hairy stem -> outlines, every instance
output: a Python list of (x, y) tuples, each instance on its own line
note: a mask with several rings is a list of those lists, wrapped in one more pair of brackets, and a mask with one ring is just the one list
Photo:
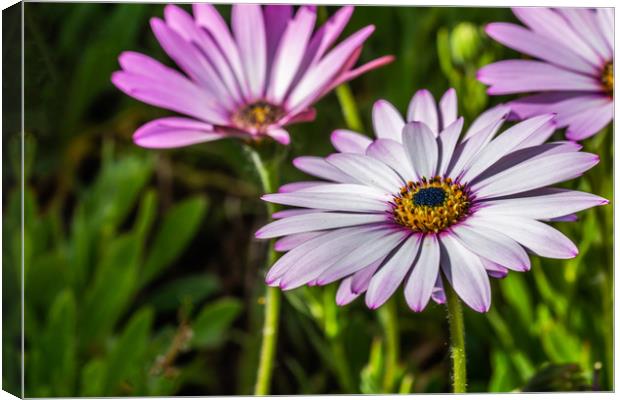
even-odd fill
[(450, 342), (452, 362), (453, 393), (465, 393), (467, 384), (465, 340), (464, 331), (464, 323), (462, 309), (459, 298), (449, 283), (444, 281), (444, 288), (447, 299), (447, 306), (450, 334)]
[[(262, 341), (260, 351), (257, 375), (254, 392), (255, 395), (268, 395), (270, 390), (272, 376), (278, 336), (279, 317), (281, 302), (281, 294), (279, 288), (271, 287), (266, 288), (264, 320), (262, 334)], [(258, 151), (254, 148), (250, 146), (246, 146), (247, 151), (258, 175), (260, 179), (262, 188), (265, 193), (272, 193), (275, 189), (275, 178), (265, 164)], [(267, 265), (269, 268), (277, 259), (277, 254), (274, 248), (274, 241), (270, 240), (268, 248)], [(269, 216), (271, 216), (275, 210), (274, 204), (266, 203)]]

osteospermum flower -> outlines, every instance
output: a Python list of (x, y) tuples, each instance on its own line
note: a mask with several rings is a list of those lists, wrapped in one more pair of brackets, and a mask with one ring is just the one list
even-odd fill
[(280, 237), (275, 248), (286, 252), (267, 273), (266, 283), (286, 290), (305, 285), (324, 285), (342, 279), (336, 301), (341, 305), (348, 303), (364, 292), (368, 308), (378, 308), (403, 284), (406, 301), (414, 312), (423, 310), (431, 297), (440, 304), (444, 300), (441, 271), (466, 304), (480, 312), (488, 311), (491, 301), (489, 277), (504, 277), (509, 270), (526, 271), (531, 267), (528, 252), (548, 258), (573, 258), (578, 248), (562, 233), (544, 222), (555, 220), (572, 220), (575, 212), (608, 202), (603, 198), (583, 192), (548, 187), (553, 184), (577, 177), (598, 163), (597, 155), (581, 152), (579, 144), (572, 142), (544, 143), (553, 132), (553, 115), (538, 116), (519, 123), (496, 137), (507, 111), (487, 113), (482, 124), (459, 139), (463, 125), (463, 118), (451, 120), (444, 115), (456, 115), (456, 98), (449, 109), (424, 102), (424, 107), (415, 106), (415, 121), (400, 126), (375, 119), (376, 141), (322, 158), (305, 156), (294, 161), (298, 168), (321, 179), (294, 187), (288, 185), (286, 191), (263, 196), (264, 201), (296, 207), (275, 213), (277, 220), (257, 231), (256, 236), (262, 239)]
[(533, 8), (513, 8), (513, 12), (527, 27), (509, 23), (490, 23), (485, 30), (492, 38), (509, 47), (538, 60), (505, 60), (485, 66), (478, 73), (478, 79), (489, 86), (488, 93), (494, 95), (540, 92), (509, 103), (515, 116), (521, 119), (545, 113), (556, 113), (558, 127), (567, 127), (566, 137), (571, 140), (581, 140), (596, 134), (613, 119), (613, 100), (614, 78), (613, 61), (614, 43), (613, 9), (559, 8), (555, 9)]
[(182, 70), (183, 74), (145, 55), (133, 52), (125, 52), (118, 58), (123, 71), (113, 73), (112, 82), (125, 93), (146, 103), (175, 111), (189, 117), (166, 117), (149, 122), (135, 131), (134, 140), (140, 146), (156, 148), (179, 147), (229, 137), (240, 137), (256, 139), (270, 137), (285, 145), (291, 141), (285, 125), (314, 119), (313, 103), (340, 84), (391, 61), (391, 56), (382, 57), (357, 68), (353, 68), (360, 55), (363, 44), (373, 31), (373, 26), (364, 27), (334, 47), (335, 42), (346, 25), (354, 7), (343, 7), (315, 32), (316, 6), (301, 6), (293, 16), (293, 7), (288, 5), (268, 5), (241, 4), (232, 6), (231, 31), (215, 8), (208, 4), (193, 4), (194, 18), (177, 6), (170, 5), (165, 8), (165, 20), (153, 17), (151, 24), (154, 34), (165, 51)]

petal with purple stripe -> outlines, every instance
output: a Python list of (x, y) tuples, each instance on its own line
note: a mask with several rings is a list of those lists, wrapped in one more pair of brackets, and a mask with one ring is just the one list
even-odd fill
[(418, 253), (421, 238), (417, 235), (410, 235), (403, 243), (400, 247), (374, 275), (371, 280), (367, 291), (365, 299), (367, 306), (371, 309), (376, 309), (385, 303), (392, 295), (400, 285), (409, 271)]
[(421, 242), (419, 255), (407, 280), (404, 291), (405, 298), (408, 305), (413, 311), (418, 312), (422, 311), (426, 306), (429, 301), (439, 275), (440, 250), (437, 238), (433, 235), (427, 235), (422, 238)]
[(339, 151), (343, 153), (351, 153), (364, 154), (367, 148), (372, 142), (372, 140), (366, 136), (349, 130), (339, 129), (331, 133), (331, 141), (334, 147)]
[(255, 235), (258, 238), (264, 239), (306, 232), (331, 229), (382, 222), (386, 221), (387, 216), (380, 214), (331, 213), (318, 212), (313, 214), (306, 214), (282, 219), (272, 222), (258, 230)]
[(491, 301), (490, 284), (487, 273), (479, 257), (472, 253), (449, 234), (440, 236), (441, 250), (441, 268), (450, 283), (460, 298), (470, 307), (479, 312), (486, 312), (490, 309)]

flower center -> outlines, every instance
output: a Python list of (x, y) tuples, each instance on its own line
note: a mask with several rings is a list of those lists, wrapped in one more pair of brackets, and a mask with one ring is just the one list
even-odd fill
[(394, 205), (393, 214), (395, 222), (416, 232), (427, 233), (432, 232), (436, 233), (445, 229), (462, 219), (469, 211), (470, 202), (467, 189), (462, 185), (455, 183), (449, 178), (441, 178), (437, 176), (429, 180), (425, 178), (417, 182), (408, 182), (394, 198)]
[(604, 67), (602, 72), (601, 81), (604, 87), (607, 94), (613, 95), (614, 81), (613, 62), (611, 61), (606, 63)]
[(270, 125), (278, 121), (284, 114), (284, 110), (280, 107), (264, 101), (258, 101), (243, 107), (233, 114), (232, 121), (238, 126), (245, 129), (253, 128), (259, 131), (263, 131)]

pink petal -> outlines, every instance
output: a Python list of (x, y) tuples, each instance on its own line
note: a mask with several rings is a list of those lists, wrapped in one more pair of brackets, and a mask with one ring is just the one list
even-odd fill
[(167, 5), (164, 10), (165, 18), (167, 24), (187, 41), (192, 42), (202, 50), (202, 55), (208, 59), (217, 73), (221, 78), (229, 94), (234, 98), (235, 102), (240, 103), (243, 98), (240, 89), (240, 85), (235, 76), (228, 61), (212, 37), (208, 34), (206, 30), (201, 29), (194, 23), (194, 19), (185, 11), (181, 8), (175, 5)]
[(247, 81), (245, 77), (240, 55), (238, 47), (231, 34), (226, 23), (214, 6), (206, 3), (192, 3), (194, 16), (195, 14), (196, 23), (208, 31), (213, 37), (233, 69), (235, 76), (246, 96), (248, 98), (250, 94)]
[(556, 11), (551, 9), (539, 7), (518, 7), (512, 9), (513, 13), (525, 24), (531, 28), (536, 33), (554, 40), (566, 48), (570, 49), (581, 56), (585, 60), (595, 60), (598, 56), (586, 42), (582, 38), (581, 30), (576, 31), (572, 29), (564, 18)]
[(260, 99), (263, 95), (265, 85), (267, 64), (267, 49), (265, 28), (263, 16), (260, 5), (254, 4), (234, 4), (232, 8), (231, 24), (238, 47), (249, 89), (252, 100), (256, 99)]
[(161, 46), (172, 59), (197, 83), (208, 90), (210, 95), (212, 95), (221, 105), (222, 110), (228, 110), (235, 109), (237, 105), (232, 98), (231, 95), (211, 65), (195, 46), (183, 39), (177, 32), (172, 29), (163, 21), (157, 18), (151, 18), (151, 26), (154, 33)]
[(141, 147), (152, 148), (170, 148), (181, 147), (204, 142), (216, 140), (228, 137), (230, 135), (214, 132), (212, 126), (195, 120), (185, 118), (173, 117), (168, 117), (151, 121), (142, 126), (134, 133), (133, 138), (134, 142)]
[(608, 39), (603, 36), (597, 21), (596, 11), (588, 8), (569, 8), (558, 8), (557, 12), (563, 15), (565, 19), (569, 22), (573, 29), (580, 33), (580, 37), (589, 44), (589, 46), (599, 55), (598, 62), (601, 64), (613, 58), (613, 49), (608, 46)]
[(287, 93), (291, 83), (296, 74), (304, 56), (316, 19), (316, 11), (309, 7), (300, 7), (294, 19), (288, 23), (286, 30), (284, 32), (274, 59), (273, 67), (271, 73), (271, 79), (268, 92), (268, 98), (275, 102), (281, 102)]
[[(148, 104), (164, 108), (188, 115), (212, 124), (228, 125), (228, 120), (226, 114), (219, 110), (212, 99), (187, 79), (171, 70), (167, 70), (162, 67), (158, 71), (162, 73), (160, 77), (153, 77), (132, 72), (118, 71), (113, 74), (111, 80), (116, 87), (128, 95)], [(153, 60), (148, 64), (157, 68), (157, 63)]]
[(505, 60), (484, 66), (478, 72), (478, 79), (482, 82), (489, 85), (488, 93), (493, 95), (519, 93), (535, 91), (583, 91), (602, 92), (604, 89), (601, 82), (595, 77), (574, 72), (545, 62), (528, 60)]
[(284, 129), (280, 128), (276, 128), (272, 127), (267, 130), (266, 135), (272, 138), (281, 144), (286, 145), (290, 144), (290, 136), (288, 132)]
[(583, 140), (595, 134), (601, 130), (612, 121), (614, 113), (614, 104), (612, 100), (605, 105), (586, 111), (574, 116), (574, 118), (568, 118), (569, 126), (566, 132), (566, 137), (571, 140)]
[(265, 22), (266, 34), (267, 49), (268, 71), (271, 71), (273, 66), (275, 55), (281, 42), (281, 39), (293, 15), (293, 5), (263, 5), (263, 14)]
[(321, 93), (323, 88), (329, 84), (330, 80), (334, 79), (351, 54), (356, 51), (374, 30), (374, 26), (368, 26), (355, 33), (337, 46), (320, 61), (314, 66), (309, 68), (304, 76), (293, 90), (287, 100), (287, 105), (292, 109), (305, 108), (313, 99)]
[(486, 33), (499, 42), (513, 49), (548, 62), (580, 73), (594, 75), (596, 74), (597, 66), (581, 57), (569, 48), (545, 36), (533, 32), (515, 24), (507, 23), (492, 23), (486, 26)]

